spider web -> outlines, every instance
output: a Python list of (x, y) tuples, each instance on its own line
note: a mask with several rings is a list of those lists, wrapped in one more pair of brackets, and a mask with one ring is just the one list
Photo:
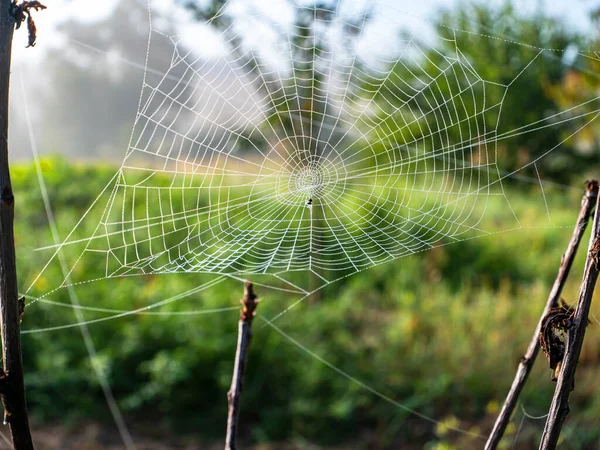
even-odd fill
[[(451, 42), (453, 53), (440, 53), (434, 39), (418, 37), (419, 30), (412, 30), (401, 40), (398, 55), (362, 58), (359, 47), (374, 47), (383, 38), (368, 24), (369, 10), (347, 15), (316, 6), (304, 23), (282, 22), (277, 24), (287, 38), (266, 53), (241, 43), (267, 17), (259, 10), (242, 22), (234, 21), (221, 33), (226, 50), (222, 57), (207, 59), (190, 50), (184, 41), (152, 27), (150, 53), (157, 41), (170, 42), (173, 56), (165, 70), (147, 70), (132, 137), (123, 164), (103, 197), (109, 197), (94, 235), (83, 240), (85, 247), (78, 261), (92, 257), (104, 270), (102, 278), (130, 275), (190, 272), (240, 275), (269, 274), (285, 279), (292, 272), (311, 272), (311, 288), (390, 260), (487, 233), (481, 224), (493, 186), (499, 182), (495, 145), (502, 102), (491, 103), (488, 98), (503, 98), (509, 86), (483, 79), (464, 55), (455, 40)], [(435, 63), (427, 57), (432, 51), (440, 58)], [(348, 43), (348, 29), (354, 42)]]
[[(172, 33), (172, 25), (152, 18), (153, 3), (148, 3), (150, 26), (143, 84), (133, 130), (121, 167), (65, 240), (47, 248), (56, 250), (26, 293), (62, 251), (70, 262), (62, 283), (41, 297), (68, 286), (126, 276), (191, 273), (252, 280), (257, 284), (301, 295), (301, 300), (286, 306), (281, 315), (323, 287), (370, 267), (437, 247), (523, 227), (502, 184), (509, 176), (539, 185), (549, 221), (550, 211), (537, 163), (599, 117), (598, 97), (513, 129), (502, 129), (502, 107), (515, 83), (542, 56), (564, 60), (568, 52), (541, 48), (502, 36), (482, 35), (437, 24), (438, 36), (427, 22), (385, 5), (361, 4), (289, 3), (279, 10), (231, 0), (199, 26), (204, 33), (183, 37)], [(519, 46), (532, 57), (517, 67), (504, 68), (493, 78), (484, 76), (487, 66), (475, 67), (464, 51), (471, 39), (487, 39)], [(504, 170), (498, 143), (529, 133), (543, 132), (570, 122), (569, 132), (555, 147), (532, 150), (533, 158), (515, 170)], [(490, 203), (510, 211), (515, 225), (500, 232), (487, 213)], [(597, 61), (596, 52), (575, 52), (571, 56)], [(535, 178), (519, 174), (531, 165)], [(210, 57), (201, 49), (216, 46)]]
[[(401, 23), (384, 9), (378, 22), (371, 21), (374, 10), (357, 8), (342, 12), (327, 7), (304, 5), (303, 21), (298, 22), (289, 14), (273, 15), (259, 8), (239, 19), (235, 12), (238, 2), (229, 2), (203, 25), (219, 36), (223, 51), (209, 59), (186, 40), (152, 20), (145, 77), (132, 135), (121, 167), (81, 221), (98, 220), (93, 233), (81, 238), (73, 231), (54, 253), (65, 252), (72, 262), (59, 289), (88, 281), (146, 274), (203, 273), (216, 275), (212, 281), (200, 284), (193, 294), (222, 282), (226, 277), (284, 283), (282, 289), (303, 296), (280, 314), (287, 312), (308, 295), (337, 280), (376, 265), (441, 246), (497, 232), (497, 228), (485, 226), (489, 202), (500, 202), (513, 209), (502, 188), (503, 179), (516, 173), (503, 171), (496, 147), (499, 141), (583, 118), (585, 127), (600, 114), (596, 98), (587, 103), (512, 130), (501, 130), (502, 105), (519, 76), (547, 50), (531, 47), (531, 61), (514, 73), (503, 72), (502, 80), (485, 78), (462, 51), (460, 29), (440, 37), (418, 23)], [(185, 293), (139, 309), (110, 311), (114, 316), (31, 331), (40, 332), (99, 322), (133, 314), (162, 314), (148, 311), (189, 295)], [(296, 345), (353, 382), (388, 401), (393, 401), (317, 356), (274, 325), (275, 317), (265, 322)], [(390, 37), (390, 30), (403, 30), (401, 39), (394, 37), (394, 49), (379, 49)], [(170, 61), (155, 57), (155, 48), (171, 48)], [(543, 189), (536, 162), (555, 149), (551, 147), (531, 162)], [(248, 37), (254, 34), (261, 43), (249, 46)], [(399, 404), (427, 420), (433, 420)], [(515, 228), (521, 227), (516, 213)]]

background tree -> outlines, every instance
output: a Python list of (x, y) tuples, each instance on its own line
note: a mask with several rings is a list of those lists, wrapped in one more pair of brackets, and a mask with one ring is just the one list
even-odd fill
[[(472, 146), (481, 146), (482, 141), (490, 142), (484, 156), (492, 158), (496, 124), (499, 137), (515, 130), (529, 131), (498, 141), (497, 158), (500, 169), (512, 173), (559, 144), (571, 132), (582, 125), (581, 121), (555, 124), (558, 120), (568, 118), (569, 114), (559, 114), (568, 104), (560, 98), (565, 84), (581, 76), (570, 57), (572, 51), (582, 47), (584, 40), (577, 32), (566, 28), (562, 22), (539, 13), (530, 17), (521, 15), (509, 2), (496, 10), (479, 3), (441, 12), (434, 22), (435, 33), (441, 38), (432, 43), (417, 36), (412, 36), (413, 47), (421, 49), (423, 54), (414, 58), (404, 58), (401, 64), (393, 64), (393, 83), (383, 86), (378, 97), (379, 106), (393, 97), (407, 103), (405, 108), (393, 115), (383, 114), (382, 126), (389, 130), (386, 136), (402, 145), (410, 134), (431, 152), (441, 148), (460, 150)], [(567, 183), (575, 173), (578, 179), (593, 161), (593, 155), (585, 152), (571, 140), (562, 144), (559, 150), (549, 153), (539, 165), (546, 178)], [(398, 115), (417, 117), (408, 128), (410, 133), (396, 124), (408, 120)], [(509, 85), (509, 94), (505, 96), (505, 89), (480, 80)], [(527, 124), (552, 125), (539, 131), (531, 131), (534, 127)], [(404, 92), (400, 80), (412, 80)], [(530, 166), (524, 174), (535, 176), (534, 168)], [(474, 131), (465, 137), (466, 126), (472, 126)], [(470, 155), (481, 155), (481, 149), (471, 150)], [(462, 126), (446, 126), (442, 124), (459, 122)], [(460, 111), (453, 121), (455, 105)], [(467, 163), (479, 163), (475, 158)], [(545, 120), (557, 114), (558, 118)]]

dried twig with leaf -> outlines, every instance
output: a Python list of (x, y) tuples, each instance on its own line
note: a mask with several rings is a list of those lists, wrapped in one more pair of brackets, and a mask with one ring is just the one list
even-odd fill
[(598, 182), (594, 180), (588, 180), (581, 204), (580, 210), (572, 236), (566, 250), (561, 259), (559, 269), (554, 283), (550, 292), (544, 309), (526, 352), (520, 361), (513, 382), (485, 446), (485, 450), (495, 450), (499, 445), (519, 398), (521, 392), (531, 371), (540, 347), (540, 335), (542, 331), (544, 319), (551, 310), (560, 306), (560, 297), (588, 223), (592, 212), (597, 202), (598, 190)]
[(0, 328), (2, 340), (2, 368), (0, 372), (0, 398), (3, 404), (5, 421), (9, 426), (14, 450), (34, 450), (30, 432), (23, 373), (23, 364), (21, 351), (20, 322), (24, 307), (24, 302), (19, 300), (18, 291), (17, 268), (14, 239), (15, 196), (13, 192), (10, 176), (8, 140), (9, 96), (9, 87), (11, 68), (11, 52), (14, 30), (19, 28), (26, 20), (29, 32), (29, 46), (35, 45), (36, 37), (36, 27), (31, 14), (33, 10), (44, 10), (45, 6), (36, 1), (24, 1), (18, 4), (16, 0), (1, 0), (0, 5), (0, 135), (4, 137), (0, 142), (0, 221), (2, 232), (0, 236)]
[(569, 396), (574, 387), (575, 375), (582, 347), (594, 290), (599, 273), (598, 264), (600, 257), (600, 206), (597, 202), (590, 244), (577, 304), (574, 313), (568, 320), (566, 337), (564, 345), (564, 353), (558, 366), (557, 382), (555, 392), (541, 440), (540, 450), (554, 450), (557, 445), (562, 426), (569, 412)]
[(542, 320), (542, 328), (540, 332), (540, 344), (542, 349), (548, 360), (553, 373), (552, 382), (557, 380), (561, 365), (565, 352), (567, 335), (575, 309), (566, 305), (563, 305), (549, 310)]
[(23, 1), (19, 3), (15, 0), (12, 1), (12, 10), (15, 23), (15, 29), (19, 29), (23, 22), (27, 21), (28, 35), (28, 43), (27, 48), (35, 46), (37, 38), (37, 30), (34, 19), (31, 14), (31, 10), (37, 11), (47, 9), (46, 7), (38, 1)]

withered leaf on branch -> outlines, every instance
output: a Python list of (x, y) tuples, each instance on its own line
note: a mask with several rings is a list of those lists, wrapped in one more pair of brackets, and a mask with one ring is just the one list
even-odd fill
[(550, 309), (543, 319), (540, 335), (540, 345), (549, 362), (550, 368), (554, 370), (552, 381), (556, 381), (565, 352), (568, 332), (574, 313), (574, 309), (560, 300), (563, 305)]
[(15, 21), (15, 29), (19, 29), (24, 21), (27, 20), (28, 36), (28, 47), (32, 47), (35, 46), (37, 37), (37, 29), (34, 21), (31, 15), (31, 10), (33, 9), (37, 11), (46, 9), (46, 7), (38, 1), (24, 1), (19, 4), (17, 0), (13, 0), (12, 5), (13, 16)]

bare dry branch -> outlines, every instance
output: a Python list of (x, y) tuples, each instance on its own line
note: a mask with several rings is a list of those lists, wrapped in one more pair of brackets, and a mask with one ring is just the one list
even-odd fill
[(236, 450), (236, 438), (239, 415), (241, 393), (243, 388), (243, 380), (248, 351), (252, 336), (251, 330), (252, 320), (256, 313), (255, 311), (259, 301), (253, 290), (253, 284), (246, 280), (244, 296), (241, 301), (243, 305), (238, 326), (238, 338), (232, 382), (230, 389), (227, 395), (228, 401), (228, 421), (227, 426), (225, 450)]
[(546, 305), (535, 330), (525, 355), (521, 359), (516, 374), (501, 411), (496, 421), (484, 449), (489, 450), (496, 449), (504, 433), (516, 404), (537, 356), (540, 346), (539, 338), (544, 318), (551, 309), (557, 307), (565, 283), (569, 273), (578, 248), (588, 223), (592, 211), (597, 201), (598, 193), (598, 183), (592, 180), (587, 182), (585, 193), (582, 199), (580, 211), (573, 234), (566, 250), (561, 259), (559, 270), (552, 288), (549, 294)]
[(12, 40), (15, 28), (14, 3), (9, 0), (0, 0), (0, 318), (3, 356), (3, 370), (0, 374), (1, 386), (0, 392), (5, 412), (5, 417), (9, 424), (14, 450), (33, 450), (33, 445), (30, 433), (24, 387), (20, 331), (20, 314), (14, 241), (14, 198), (10, 177), (8, 151), (8, 125), (9, 93)]
[(574, 314), (567, 331), (566, 348), (558, 376), (555, 392), (540, 444), (540, 450), (555, 450), (564, 421), (569, 412), (569, 396), (574, 387), (575, 373), (582, 347), (594, 290), (598, 276), (598, 261), (600, 253), (600, 207), (597, 203), (588, 253), (583, 278), (580, 289), (579, 298)]

